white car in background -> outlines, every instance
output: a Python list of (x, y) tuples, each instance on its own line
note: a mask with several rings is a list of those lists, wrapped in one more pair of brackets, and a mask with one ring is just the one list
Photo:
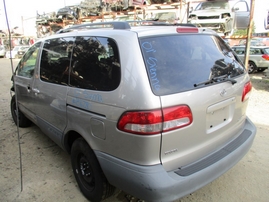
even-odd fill
[(5, 57), (6, 51), (6, 49), (4, 45), (0, 45), (0, 57)]
[(250, 12), (248, 4), (246, 0), (231, 1), (225, 0), (221, 0), (217, 1), (208, 1), (199, 3), (195, 9), (191, 11), (188, 19), (188, 23), (194, 24), (199, 27), (203, 27), (215, 30), (216, 32), (221, 33), (225, 35), (231, 35), (235, 30), (242, 29), (247, 29), (249, 24)]
[(29, 48), (29, 46), (23, 45), (21, 46), (15, 46), (11, 51), (7, 51), (6, 54), (6, 58), (10, 59), (11, 58), (19, 58), (18, 51), (27, 51)]

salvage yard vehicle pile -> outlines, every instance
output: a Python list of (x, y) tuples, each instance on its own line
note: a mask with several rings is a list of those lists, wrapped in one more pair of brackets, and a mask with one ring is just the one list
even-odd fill
[(220, 1), (208, 1), (199, 3), (197, 7), (190, 13), (189, 17), (188, 22), (196, 25), (199, 27), (204, 27), (212, 29), (221, 34), (228, 35), (232, 35), (235, 30), (240, 29), (247, 29), (249, 24), (249, 18), (250, 12), (249, 7), (247, 1), (243, 0), (239, 1), (234, 1), (222, 0)]
[(36, 21), (37, 37), (40, 38), (54, 34), (58, 31), (69, 26), (87, 23), (98, 22), (105, 22), (123, 20), (150, 20), (163, 22), (170, 23), (180, 23), (187, 22), (187, 14), (186, 10), (188, 7), (185, 1), (172, 3), (165, 3), (161, 1), (156, 0), (152, 0), (150, 4), (142, 0), (132, 1), (131, 6), (128, 1), (119, 2), (114, 0), (100, 3), (100, 1), (96, 0), (83, 0), (79, 5), (69, 6), (63, 8), (59, 8), (57, 12), (53, 12), (42, 14), (37, 14)]

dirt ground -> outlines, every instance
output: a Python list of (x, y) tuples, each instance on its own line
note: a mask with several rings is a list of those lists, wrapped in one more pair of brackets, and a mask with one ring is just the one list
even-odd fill
[[(47, 137), (35, 126), (18, 130), (11, 117), (9, 106), (10, 98), (9, 90), (11, 85), (11, 61), (1, 57), (0, 62), (1, 75), (0, 73), (0, 179), (0, 200), (10, 202), (57, 201), (61, 202), (66, 201), (82, 202), (87, 201), (80, 192), (72, 172), (69, 155), (63, 151)], [(178, 202), (225, 202), (229, 201), (236, 202), (269, 202), (269, 88), (269, 80), (264, 77), (265, 73), (269, 75), (268, 70), (267, 72), (252, 74), (251, 78), (253, 85), (253, 90), (250, 99), (247, 114), (257, 127), (257, 133), (254, 144), (246, 156), (234, 167), (218, 179), (197, 191), (176, 201)], [(130, 197), (127, 193), (119, 191), (113, 196), (106, 200), (106, 202), (119, 202), (138, 201), (138, 199)], [(20, 162), (18, 139), (18, 131), (21, 143), (22, 164)], [(14, 61), (14, 66), (16, 65), (18, 61)], [(20, 165), (22, 165), (22, 170), (20, 169)]]

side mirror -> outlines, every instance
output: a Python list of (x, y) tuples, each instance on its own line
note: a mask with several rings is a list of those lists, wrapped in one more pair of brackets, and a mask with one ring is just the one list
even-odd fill
[(189, 9), (189, 13), (191, 13), (193, 11), (193, 7), (190, 7)]
[(232, 9), (233, 12), (239, 11), (239, 8), (237, 7), (233, 8)]

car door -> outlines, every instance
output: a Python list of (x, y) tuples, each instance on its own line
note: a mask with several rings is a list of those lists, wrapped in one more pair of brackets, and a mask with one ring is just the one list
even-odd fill
[(37, 64), (39, 53), (41, 43), (36, 43), (28, 50), (24, 56), (20, 61), (16, 69), (15, 75), (15, 92), (16, 92), (20, 110), (28, 117), (34, 122), (36, 122), (35, 115), (34, 105), (33, 105), (35, 97), (34, 94), (35, 94), (35, 90), (33, 86), (34, 80), (35, 79), (34, 74)]
[(37, 122), (40, 128), (55, 142), (59, 145), (61, 145), (61, 140), (63, 132), (66, 126), (66, 98), (68, 87), (68, 77), (71, 53), (73, 44), (74, 38), (70, 37), (71, 38), (58, 38), (45, 40), (42, 49), (40, 58), (39, 70), (37, 76), (38, 77), (34, 82), (33, 87), (35, 90), (35, 111), (37, 118)]
[(234, 29), (244, 29), (248, 28), (249, 25), (250, 15), (249, 7), (246, 1), (240, 1), (236, 3), (235, 4), (232, 9), (233, 9), (234, 15)]

